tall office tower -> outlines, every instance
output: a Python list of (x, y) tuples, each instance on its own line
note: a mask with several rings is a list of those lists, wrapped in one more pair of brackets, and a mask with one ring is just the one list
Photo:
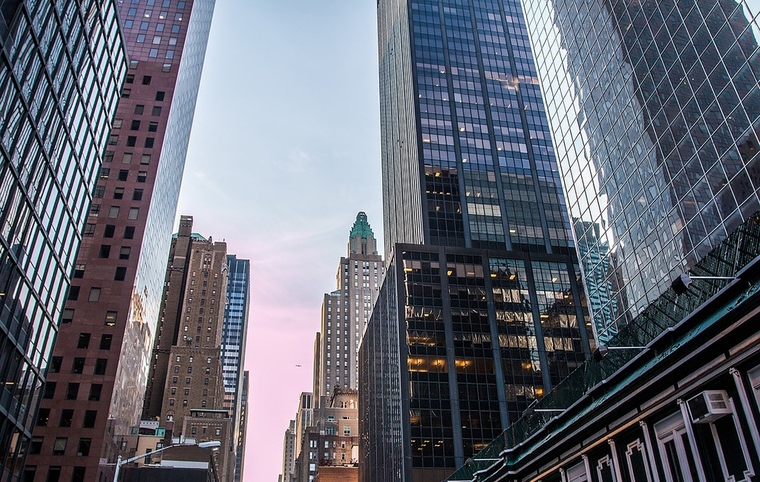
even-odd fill
[[(0, 127), (0, 354), (0, 392), (0, 480), (19, 479), (41, 395), (48, 396), (54, 385), (41, 392), (47, 370), (51, 370), (50, 355), (77, 251), (83, 236), (90, 235), (83, 228), (94, 182), (100, 165), (127, 65), (114, 1), (42, 1), (4, 1), (0, 14)], [(37, 423), (48, 423), (44, 409)], [(80, 468), (73, 471), (82, 477)], [(35, 470), (30, 466), (28, 476)]]
[(321, 331), (315, 349), (315, 403), (319, 403), (320, 397), (324, 396), (329, 398), (336, 387), (358, 389), (358, 353), (361, 335), (367, 323), (385, 271), (382, 258), (377, 251), (377, 242), (364, 212), (359, 212), (350, 232), (346, 257), (341, 257), (336, 277), (337, 289), (329, 294), (325, 294), (322, 307)]
[(292, 482), (295, 469), (296, 447), (295, 443), (296, 437), (296, 425), (295, 420), (290, 420), (289, 425), (285, 432), (283, 440), (283, 455), (282, 472), (280, 475), (280, 482)]
[(385, 252), (390, 254), (389, 268), (360, 350), (360, 401), (362, 440), (360, 471), (363, 481), (438, 481), (508, 427), (530, 403), (578, 366), (590, 352), (577, 261), (546, 118), (519, 0), (382, 0), (378, 2)]
[[(130, 64), (94, 193), (94, 199), (86, 221), (84, 241), (78, 254), (70, 295), (61, 318), (61, 327), (55, 345), (50, 379), (57, 387), (41, 405), (50, 420), (40, 420), (34, 434), (42, 452), (28, 456), (28, 463), (37, 466), (37, 480), (44, 480), (50, 468), (65, 466), (61, 475), (66, 480), (71, 466), (85, 467), (88, 479), (95, 479), (101, 459), (107, 464), (115, 461), (114, 435), (125, 433), (139, 422), (164, 281), (164, 265), (174, 222), (178, 194), (214, 4), (213, 0), (132, 0), (118, 4)], [(110, 479), (114, 467), (102, 465), (103, 476)], [(92, 449), (78, 449), (89, 443)]]
[[(594, 322), (599, 340), (606, 340), (668, 288), (673, 277), (690, 268), (760, 206), (757, 189), (760, 183), (757, 130), (760, 120), (760, 96), (758, 54), (758, 5), (740, 0), (651, 1), (633, 2), (554, 0), (525, 0), (526, 16), (548, 105), (559, 165), (565, 182), (571, 216), (582, 220), (575, 238), (589, 240), (598, 234), (595, 248), (587, 250), (583, 264), (588, 279), (603, 271), (610, 285), (620, 290), (599, 311), (592, 306)], [(610, 254), (599, 262), (590, 260), (605, 250)]]
[(245, 344), (247, 333), (248, 315), (250, 288), (250, 261), (227, 254), (227, 299), (224, 311), (224, 320), (222, 328), (222, 364), (225, 394), (225, 406), (235, 422), (236, 460), (236, 473), (239, 478), (244, 448), (242, 444), (244, 434), (240, 432), (241, 399), (240, 394), (243, 385), (245, 352)]

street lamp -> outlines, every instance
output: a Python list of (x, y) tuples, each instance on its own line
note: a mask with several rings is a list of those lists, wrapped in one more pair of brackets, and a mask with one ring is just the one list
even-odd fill
[(118, 478), (121, 467), (135, 461), (155, 454), (171, 448), (185, 446), (185, 447), (196, 446), (200, 448), (218, 448), (222, 445), (220, 441), (216, 440), (217, 441), (210, 441), (190, 444), (184, 443), (175, 444), (164, 447), (151, 452), (135, 456), (123, 461), (121, 455), (118, 456), (116, 464), (113, 482), (118, 482)]

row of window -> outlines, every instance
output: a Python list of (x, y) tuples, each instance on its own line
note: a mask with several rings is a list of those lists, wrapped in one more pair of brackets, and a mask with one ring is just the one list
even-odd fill
[[(84, 357), (74, 357), (72, 363), (70, 372), (74, 374), (83, 374), (86, 360)], [(108, 358), (97, 358), (95, 364), (93, 371), (94, 375), (105, 375), (108, 364)], [(63, 357), (59, 356), (55, 356), (51, 358), (51, 363), (49, 367), (49, 373), (60, 373), (63, 365)], [(101, 344), (108, 343), (110, 347), (110, 341), (105, 341), (101, 338)]]
[[(80, 392), (80, 383), (69, 382), (67, 385), (64, 400), (77, 400)], [(90, 401), (99, 401), (102, 393), (102, 384), (91, 384), (89, 394), (87, 400)], [(43, 399), (52, 399), (54, 398), (57, 386), (57, 382), (48, 381), (45, 385), (43, 393)]]

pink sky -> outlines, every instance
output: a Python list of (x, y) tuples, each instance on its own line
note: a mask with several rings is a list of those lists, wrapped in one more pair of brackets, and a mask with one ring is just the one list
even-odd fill
[(248, 436), (245, 463), (245, 481), (276, 482), (281, 469), (282, 439), (289, 420), (295, 416), (299, 392), (311, 390), (313, 346), (323, 293), (335, 290), (335, 275), (340, 257), (345, 255), (349, 231), (358, 211), (366, 211), (377, 238), (382, 240), (375, 2), (348, 0), (309, 1), (305, 0), (224, 0), (217, 3), (177, 215), (194, 215), (194, 231), (227, 242), (229, 252), (251, 260), (252, 287), (246, 366), (251, 373)]

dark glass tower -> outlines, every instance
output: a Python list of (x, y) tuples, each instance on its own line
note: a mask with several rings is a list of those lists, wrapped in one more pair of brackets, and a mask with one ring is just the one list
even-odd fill
[[(22, 478), (24, 455), (29, 448), (39, 401), (52, 386), (42, 391), (46, 373), (56, 369), (49, 359), (81, 238), (91, 235), (85, 227), (88, 206), (127, 66), (117, 19), (116, 1), (36, 1), (4, 0), (0, 4), (0, 188), (0, 480), (18, 480)], [(36, 423), (48, 423), (48, 415), (43, 409)]]
[(524, 4), (544, 90), (571, 215), (577, 219), (575, 238), (586, 245), (581, 254), (589, 292), (596, 290), (592, 285), (612, 290), (595, 298), (602, 303), (591, 308), (598, 338), (605, 342), (617, 333), (618, 327), (639, 313), (669, 287), (673, 277), (690, 268), (759, 208), (760, 176), (757, 131), (760, 124), (760, 71), (758, 39), (757, 3), (738, 0), (673, 0), (626, 2), (607, 0), (526, 0)]
[(390, 255), (388, 271), (360, 351), (361, 471), (363, 481), (439, 481), (504, 430), (529, 404), (579, 365), (589, 352), (589, 333), (586, 326), (578, 267), (548, 125), (520, 4), (518, 0), (380, 0), (378, 4), (385, 251)]
[(139, 423), (164, 288), (166, 256), (169, 250), (179, 190), (215, 0), (130, 0), (119, 3), (119, 17), (129, 57), (129, 66), (124, 84), (86, 222), (85, 237), (77, 257), (72, 288), (61, 319), (61, 328), (55, 344), (50, 380), (54, 384), (40, 405), (50, 420), (39, 420), (34, 435), (37, 449), (26, 460), (37, 469), (35, 480), (51, 480), (59, 468), (61, 481), (72, 480), (72, 469), (86, 474), (83, 480), (109, 480), (113, 475), (113, 463), (121, 446), (117, 439)]

